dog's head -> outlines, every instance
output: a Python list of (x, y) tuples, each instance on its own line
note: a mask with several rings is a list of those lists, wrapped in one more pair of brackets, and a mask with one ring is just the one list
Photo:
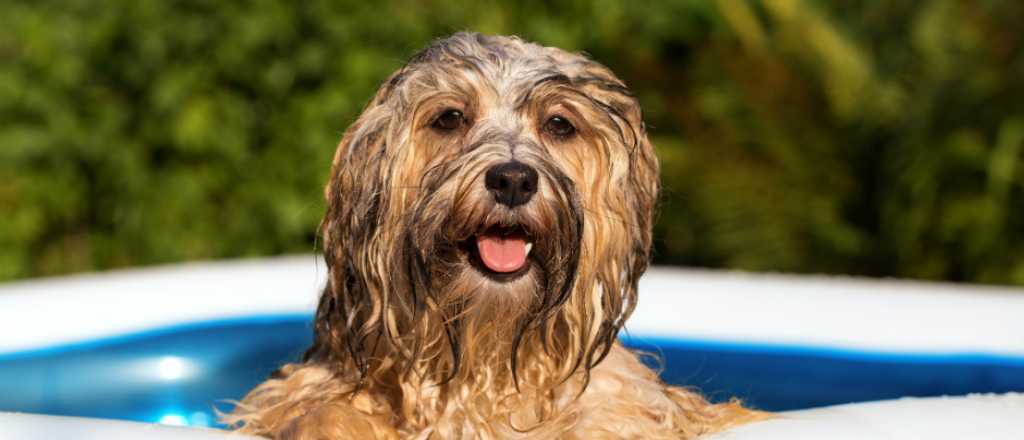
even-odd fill
[(501, 355), (514, 378), (530, 358), (543, 357), (553, 376), (564, 377), (581, 368), (588, 370), (604, 357), (635, 304), (638, 278), (646, 268), (651, 244), (652, 212), (658, 189), (656, 157), (646, 135), (637, 101), (613, 72), (586, 57), (509, 38), (463, 33), (433, 43), (387, 80), (338, 145), (326, 194), (328, 209), (321, 228), (330, 277), (318, 309), (314, 344), (307, 353), (307, 360), (336, 362), (358, 371), (361, 379), (396, 367), (438, 375), (439, 380), (452, 379), (472, 361)]

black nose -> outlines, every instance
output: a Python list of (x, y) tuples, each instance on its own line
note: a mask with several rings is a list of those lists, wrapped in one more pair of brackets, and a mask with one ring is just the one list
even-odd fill
[(494, 194), (496, 201), (509, 207), (513, 207), (527, 203), (537, 191), (538, 174), (533, 168), (522, 163), (512, 161), (491, 167), (487, 172), (485, 178), (485, 187)]

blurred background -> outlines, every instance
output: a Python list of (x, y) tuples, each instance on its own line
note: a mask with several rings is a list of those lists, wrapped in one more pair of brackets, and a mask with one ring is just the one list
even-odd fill
[[(544, 44), (587, 53), (619, 74), (638, 95), (662, 163), (664, 187), (656, 229), (655, 264), (795, 273), (837, 274), (1024, 286), (1024, 15), (1024, 2), (1012, 0), (737, 0), (448, 2), (324, 0), (180, 1), (0, 0), (0, 320), (11, 329), (0, 334), (0, 411), (103, 417), (196, 426), (216, 425), (213, 407), (241, 396), (309, 344), (313, 300), (323, 272), (313, 254), (324, 205), (322, 193), (337, 141), (387, 75), (436, 38), (463, 30), (516, 35)], [(666, 382), (699, 388), (718, 401), (737, 395), (759, 409), (782, 410), (911, 396), (1024, 391), (1023, 290), (676, 271), (657, 268), (644, 278), (644, 296), (626, 344), (658, 354)], [(20, 283), (10, 281), (128, 267), (289, 254), (301, 256)]]
[(655, 264), (1024, 285), (1024, 166), (1024, 32), (1024, 2), (983, 0), (800, 1), (681, 0), (635, 3), (612, 1), (439, 2), (291, 1), (2, 1), (0, 17), (0, 281), (171, 262), (313, 252), (317, 225), (324, 211), (322, 194), (335, 144), (382, 80), (430, 40), (461, 30), (518, 35), (544, 44), (586, 52), (618, 73), (638, 94), (662, 161), (665, 188), (656, 233)]

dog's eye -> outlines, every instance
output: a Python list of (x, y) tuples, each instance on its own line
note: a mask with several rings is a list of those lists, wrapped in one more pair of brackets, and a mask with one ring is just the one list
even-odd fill
[(560, 116), (552, 116), (544, 125), (544, 130), (549, 133), (560, 138), (567, 138), (572, 136), (576, 132), (576, 128), (567, 119)]
[(438, 130), (445, 131), (451, 131), (460, 128), (465, 122), (465, 118), (462, 112), (454, 109), (449, 109), (440, 114), (432, 123), (432, 127)]

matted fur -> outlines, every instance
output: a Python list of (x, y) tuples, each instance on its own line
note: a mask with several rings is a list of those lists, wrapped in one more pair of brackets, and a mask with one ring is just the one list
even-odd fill
[[(429, 46), (388, 79), (339, 143), (326, 192), (328, 210), (321, 226), (329, 278), (316, 314), (314, 341), (300, 364), (286, 365), (248, 395), (225, 420), (244, 432), (288, 439), (397, 438), (689, 438), (760, 417), (736, 403), (713, 405), (694, 392), (666, 385), (631, 352), (617, 344), (617, 335), (636, 304), (638, 279), (647, 267), (651, 244), (651, 223), (658, 190), (658, 165), (635, 98), (610, 70), (583, 56), (506, 37), (460, 33)], [(473, 266), (467, 243), (487, 228), (514, 225), (528, 231), (534, 247), (526, 274), (511, 280), (494, 279)], [(539, 174), (537, 193), (528, 204), (512, 208), (497, 203), (482, 181), (489, 167), (513, 160), (532, 166)], [(436, 130), (437, 115), (456, 109), (466, 117), (456, 130)], [(544, 128), (553, 115), (570, 121), (576, 133), (560, 138)]]

